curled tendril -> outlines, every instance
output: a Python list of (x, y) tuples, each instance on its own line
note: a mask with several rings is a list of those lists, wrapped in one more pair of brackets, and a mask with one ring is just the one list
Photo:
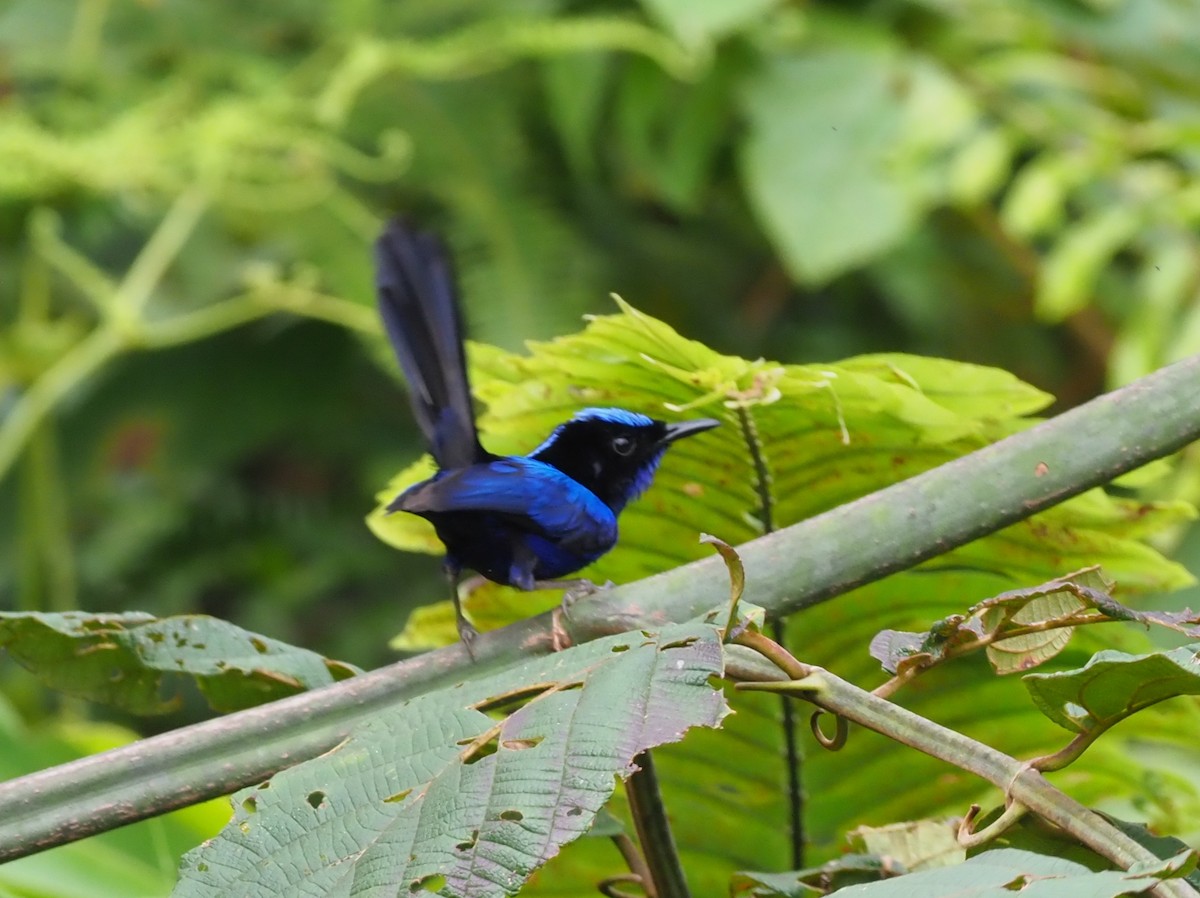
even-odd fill
[(830, 751), (838, 751), (845, 745), (848, 737), (848, 725), (846, 720), (839, 716), (834, 715), (835, 725), (835, 731), (833, 736), (827, 736), (820, 726), (820, 717), (828, 712), (821, 710), (816, 710), (810, 718), (810, 728), (814, 737), (820, 745)]

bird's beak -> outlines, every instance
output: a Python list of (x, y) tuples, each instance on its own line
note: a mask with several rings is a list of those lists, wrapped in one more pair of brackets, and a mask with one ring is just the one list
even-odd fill
[(665, 435), (659, 440), (659, 445), (665, 446), (678, 440), (716, 427), (721, 423), (717, 420), (707, 418), (667, 424)]

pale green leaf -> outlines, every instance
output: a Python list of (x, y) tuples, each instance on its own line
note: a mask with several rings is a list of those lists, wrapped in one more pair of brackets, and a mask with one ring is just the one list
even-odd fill
[(1066, 193), (1074, 186), (1071, 161), (1058, 154), (1045, 154), (1020, 168), (1000, 206), (1000, 221), (1006, 230), (1018, 238), (1032, 238), (1051, 231), (1060, 226), (1065, 214)]
[(708, 43), (753, 22), (779, 3), (779, 0), (643, 0), (643, 5), (684, 43), (694, 45)]
[(749, 129), (740, 160), (748, 195), (790, 273), (802, 283), (820, 284), (851, 268), (864, 264), (898, 243), (928, 206), (946, 196), (947, 171), (946, 150), (968, 139), (978, 113), (962, 87), (929, 60), (909, 53), (885, 32), (850, 27), (833, 16), (816, 19), (816, 36), (800, 53), (770, 56), (742, 91)]
[[(1026, 670), (1043, 663), (1061, 652), (1069, 642), (1074, 631), (1072, 627), (1059, 627), (1006, 638), (987, 647), (987, 657), (998, 674), (1003, 674)], [(1068, 617), (1087, 606), (1085, 602), (1068, 590), (1060, 589), (1029, 599), (1015, 611), (997, 608), (988, 616), (1003, 615), (1014, 625), (1031, 625)]]
[(1035, 300), (1035, 311), (1045, 321), (1061, 321), (1088, 303), (1099, 274), (1121, 247), (1125, 245), (1142, 225), (1142, 212), (1136, 207), (1120, 204), (1106, 207), (1067, 229), (1050, 252), (1041, 268)]
[(1015, 148), (1012, 136), (1005, 128), (992, 127), (983, 130), (968, 140), (962, 148), (955, 154), (948, 173), (949, 181), (948, 190), (949, 196), (955, 203), (967, 206), (974, 206), (984, 202), (1004, 183), (1010, 172)]
[(927, 819), (890, 824), (880, 827), (860, 827), (848, 834), (852, 841), (868, 854), (893, 860), (912, 872), (960, 864), (967, 854), (957, 841), (957, 820), (931, 820)]
[(1113, 650), (1100, 651), (1082, 668), (1054, 673), (1028, 674), (1024, 681), (1035, 703), (1050, 720), (1073, 732), (1086, 733), (1105, 728), (1133, 713), (1170, 698), (1183, 695), (1200, 695), (1200, 646), (1192, 645), (1171, 650), (1135, 655)]
[(790, 58), (774, 58), (745, 89), (744, 100), (750, 128), (740, 157), (746, 189), (762, 221), (792, 275), (803, 283), (821, 283), (893, 245), (916, 220), (920, 203), (912, 184), (892, 177), (887, 165), (902, 125), (902, 112), (890, 88), (903, 66), (888, 49), (835, 47)]

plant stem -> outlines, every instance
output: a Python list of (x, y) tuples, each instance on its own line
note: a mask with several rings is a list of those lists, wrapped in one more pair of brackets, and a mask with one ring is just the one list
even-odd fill
[(131, 265), (117, 290), (115, 311), (132, 321), (140, 321), (142, 312), (150, 297), (192, 233), (208, 205), (207, 197), (203, 192), (193, 189), (183, 193), (177, 198)]
[(75, 562), (58, 454), (57, 435), (52, 423), (47, 421), (32, 434), (23, 461), (20, 482), (20, 525), (18, 534), (21, 545), (22, 572), (19, 578), (18, 608), (29, 611), (62, 612), (77, 608)]
[(177, 315), (168, 319), (144, 325), (140, 335), (139, 344), (142, 348), (155, 350), (200, 340), (264, 317), (276, 311), (253, 293), (229, 298), (193, 311)]
[(661, 794), (651, 752), (645, 751), (635, 757), (634, 763), (639, 769), (627, 781), (626, 788), (631, 814), (637, 830), (640, 847), (651, 877), (651, 883), (647, 883), (647, 892), (659, 898), (689, 898), (689, 892)]
[[(784, 741), (783, 759), (785, 767), (789, 816), (789, 835), (792, 869), (804, 868), (805, 833), (804, 828), (804, 798), (801, 761), (793, 704), (784, 695), (781, 699), (780, 725)], [(772, 480), (757, 427), (747, 405), (738, 405), (737, 410), (738, 421), (755, 473), (755, 491), (759, 501), (758, 515), (764, 533), (775, 532)], [(785, 641), (785, 623), (780, 616), (772, 616), (770, 623), (775, 641), (782, 645)]]
[(632, 876), (640, 886), (647, 898), (658, 898), (653, 878), (642, 854), (638, 847), (626, 833), (621, 833), (613, 837), (613, 841), (626, 863)]
[(81, 384), (121, 351), (123, 343), (121, 338), (114, 328), (102, 326), (85, 337), (40, 376), (17, 401), (8, 415), (0, 425), (0, 481), (5, 477), (31, 437), (49, 413), (76, 387)]
[[(784, 741), (783, 757), (787, 789), (790, 852), (792, 869), (802, 869), (805, 865), (805, 851), (806, 835), (805, 831), (804, 790), (802, 760), (797, 731), (795, 705), (785, 696), (781, 696), (780, 725)], [(769, 622), (774, 640), (781, 645), (785, 642), (785, 621), (781, 618), (772, 618)]]

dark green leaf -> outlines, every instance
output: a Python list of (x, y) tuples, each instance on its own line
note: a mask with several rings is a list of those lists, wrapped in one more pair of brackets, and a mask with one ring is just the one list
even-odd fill
[(160, 619), (137, 612), (110, 615), (70, 612), (61, 614), (0, 613), (0, 647), (52, 688), (139, 714), (164, 714), (178, 707), (177, 687), (186, 679), (193, 680), (216, 710), (237, 710), (338, 681), (359, 672), (353, 666), (249, 632), (221, 620), (197, 614)]

